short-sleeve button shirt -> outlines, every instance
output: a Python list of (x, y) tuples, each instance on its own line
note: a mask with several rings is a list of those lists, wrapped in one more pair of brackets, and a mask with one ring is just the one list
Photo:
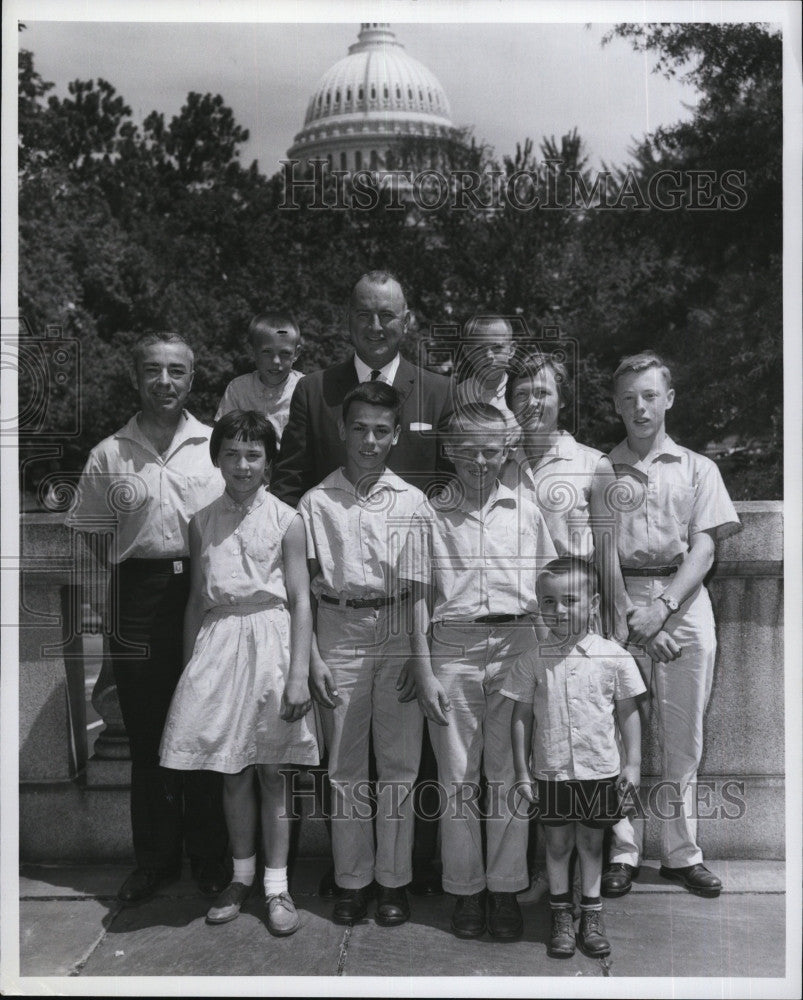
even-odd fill
[(544, 780), (558, 781), (607, 779), (620, 773), (620, 758), (616, 740), (615, 701), (638, 696), (647, 689), (632, 656), (616, 643), (590, 632), (566, 654), (549, 654), (547, 649), (536, 650), (518, 659), (509, 671), (501, 693), (518, 702), (532, 705), (534, 717), (532, 752), (535, 777)]
[(426, 502), (416, 514), (403, 558), (402, 575), (415, 582), (430, 584), (434, 589), (432, 621), (469, 621), (491, 614), (530, 614), (537, 611), (536, 580), (539, 572), (556, 554), (542, 514), (527, 492), (511, 489), (499, 483), (480, 511), (467, 511), (457, 490), (445, 490), (442, 495)]
[(360, 495), (341, 469), (336, 470), (303, 496), (297, 507), (305, 526), (308, 558), (317, 560), (320, 570), (311, 582), (311, 590), (317, 597), (324, 592), (327, 596), (364, 599), (392, 594), (398, 589), (398, 562), (402, 546), (408, 534), (413, 516), (424, 500), (424, 494), (387, 468), (373, 484), (365, 496)]
[(81, 531), (112, 531), (115, 537), (109, 557), (114, 564), (130, 558), (179, 558), (189, 555), (188, 528), (190, 518), (222, 493), (224, 485), (220, 472), (212, 463), (209, 451), (210, 428), (185, 411), (168, 450), (161, 456), (140, 429), (137, 415), (118, 431), (101, 442), (91, 450), (79, 483), (77, 500), (67, 519), (68, 526)]
[(264, 385), (256, 371), (235, 378), (227, 385), (215, 416), (215, 421), (233, 410), (251, 410), (262, 414), (272, 423), (279, 443), (289, 418), (290, 401), (297, 383), (303, 376), (302, 372), (292, 369), (283, 383), (276, 387)]
[(285, 585), (282, 545), (285, 534), (296, 515), (295, 511), (261, 487), (247, 504), (237, 503), (225, 492), (211, 504), (196, 514), (195, 521), (201, 540), (200, 564), (204, 581), (202, 595), (204, 609), (242, 605), (267, 606), (286, 604), (287, 596)]
[(588, 560), (592, 558), (594, 551), (594, 540), (590, 518), (590, 502), (593, 479), (603, 453), (597, 450), (580, 444), (567, 431), (561, 431), (555, 441), (535, 464), (529, 463), (522, 447), (517, 449), (511, 455), (502, 470), (501, 481), (512, 488), (519, 486), (531, 493), (542, 512), (559, 557), (569, 555)]
[(715, 464), (709, 459), (680, 446), (668, 436), (643, 459), (639, 459), (624, 441), (611, 451), (610, 458), (617, 481), (611, 490), (610, 505), (617, 522), (617, 547), (622, 568), (653, 567), (680, 563), (689, 550), (691, 537), (699, 531), (715, 531), (715, 539), (721, 539), (741, 529), (739, 518)]

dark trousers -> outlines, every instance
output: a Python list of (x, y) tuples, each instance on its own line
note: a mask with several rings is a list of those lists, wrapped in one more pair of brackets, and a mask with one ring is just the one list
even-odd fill
[(135, 856), (138, 867), (161, 870), (176, 870), (181, 864), (183, 845), (191, 858), (202, 860), (221, 860), (227, 848), (227, 835), (222, 806), (222, 775), (208, 771), (184, 772), (159, 766), (159, 745), (170, 703), (182, 670), (183, 617), (189, 590), (189, 562), (182, 560), (182, 573), (176, 573), (173, 560), (129, 560), (119, 564), (110, 598), (117, 606), (117, 627), (110, 641), (110, 654), (123, 719), (130, 742), (132, 765), (131, 788), (131, 815)]

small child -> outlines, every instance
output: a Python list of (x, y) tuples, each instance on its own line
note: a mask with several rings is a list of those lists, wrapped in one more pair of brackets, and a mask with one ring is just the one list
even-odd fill
[[(615, 408), (625, 424), (628, 437), (609, 453), (622, 502), (614, 505), (618, 552), (628, 598), (629, 638), (658, 716), (663, 786), (685, 801), (679, 810), (662, 801), (655, 806), (661, 818), (661, 876), (700, 896), (714, 898), (721, 892), (721, 880), (705, 867), (696, 834), (696, 812), (692, 798), (703, 747), (703, 720), (713, 683), (716, 649), (715, 621), (704, 579), (713, 564), (716, 541), (740, 530), (739, 519), (714, 462), (675, 443), (666, 433), (666, 414), (675, 401), (669, 367), (651, 350), (623, 359), (613, 375)], [(617, 897), (629, 891), (640, 866), (645, 819), (625, 817), (613, 830), (609, 867), (602, 877), (602, 895)], [(650, 703), (646, 699), (642, 709), (646, 717)]]
[(292, 369), (301, 349), (300, 330), (294, 318), (287, 312), (264, 312), (254, 317), (249, 325), (248, 332), (256, 370), (233, 379), (226, 387), (215, 417), (216, 421), (232, 410), (255, 411), (263, 414), (274, 427), (278, 450), (289, 415), (290, 402), (296, 385), (303, 376), (302, 372)]
[[(414, 631), (411, 638), (412, 664), (418, 701), (426, 717), (446, 803), (440, 820), (444, 889), (457, 897), (451, 925), (456, 937), (476, 938), (487, 929), (496, 939), (513, 940), (521, 934), (523, 923), (515, 893), (529, 886), (526, 858), (528, 823), (510, 812), (514, 772), (509, 733), (513, 704), (500, 695), (509, 666), (535, 644), (536, 572), (556, 554), (539, 508), (527, 493), (509, 489), (497, 481), (507, 454), (505, 417), (492, 405), (477, 403), (469, 416), (456, 411), (450, 419), (446, 452), (456, 471), (456, 479), (442, 495), (428, 502), (416, 516), (400, 570), (414, 590)], [(484, 859), (479, 808), (481, 767), (489, 783), (486, 816), (487, 849)]]
[[(399, 588), (397, 572), (398, 554), (413, 515), (425, 498), (422, 493), (385, 467), (388, 454), (400, 435), (402, 396), (391, 386), (377, 380), (356, 386), (344, 397), (340, 430), (347, 462), (302, 497), (298, 509), (305, 523), (312, 590), (318, 601), (312, 650), (311, 687), (320, 711), (328, 752), (332, 794), (331, 831), (336, 884), (341, 890), (334, 904), (333, 921), (346, 925), (364, 919), (373, 881), (379, 886), (375, 921), (384, 927), (405, 923), (410, 913), (405, 887), (412, 879), (413, 789), (421, 755), (423, 720), (416, 704), (399, 702), (399, 675), (409, 656), (408, 629), (401, 627), (408, 594)], [(369, 798), (369, 744), (371, 739), (377, 764), (375, 844)]]
[[(569, 865), (572, 849), (577, 846), (582, 884), (581, 917), (577, 942), (589, 957), (604, 957), (611, 952), (601, 920), (600, 886), (604, 827), (614, 825), (621, 815), (618, 796), (638, 789), (640, 783), (641, 733), (637, 699), (646, 689), (633, 658), (615, 642), (589, 632), (591, 617), (596, 613), (600, 600), (593, 565), (577, 557), (565, 556), (550, 562), (539, 576), (537, 587), (541, 616), (550, 633), (548, 640), (517, 660), (500, 693), (515, 702), (510, 730), (517, 782), (526, 801), (539, 803), (546, 842), (546, 861), (552, 921), (548, 954), (554, 958), (574, 955), (575, 945)], [(614, 708), (627, 757), (622, 767), (616, 739)]]
[(233, 879), (206, 915), (210, 924), (224, 923), (237, 917), (255, 878), (258, 797), (254, 781), (255, 767), (261, 789), (261, 818), (265, 867), (264, 883), (269, 929), (277, 937), (294, 933), (300, 921), (288, 891), (287, 874), (291, 811), (283, 769), (288, 765), (313, 765), (319, 762), (317, 743), (305, 717), (311, 705), (308, 678), (312, 624), (303, 523), (296, 513), (266, 491), (266, 477), (276, 452), (274, 428), (261, 414), (234, 410), (215, 424), (210, 439), (210, 453), (226, 484), (221, 497), (195, 515), (189, 525), (191, 589), (184, 622), (185, 668), (174, 694), (160, 747), (161, 765), (180, 770), (209, 770), (223, 772), (224, 806), (234, 864)]

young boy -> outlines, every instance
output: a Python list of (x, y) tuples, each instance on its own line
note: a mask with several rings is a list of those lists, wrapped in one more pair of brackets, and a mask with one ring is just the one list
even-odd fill
[(264, 312), (254, 317), (249, 326), (248, 333), (256, 368), (253, 372), (234, 378), (226, 387), (215, 417), (215, 421), (234, 409), (259, 411), (273, 424), (278, 444), (289, 418), (290, 401), (295, 387), (304, 374), (292, 368), (300, 353), (300, 330), (292, 316), (284, 312)]
[[(514, 701), (511, 730), (516, 780), (526, 801), (539, 804), (546, 841), (546, 862), (552, 920), (548, 954), (554, 958), (574, 955), (575, 945), (569, 865), (572, 849), (577, 846), (582, 884), (581, 917), (578, 940), (583, 951), (592, 957), (603, 957), (611, 952), (601, 921), (600, 889), (604, 827), (613, 825), (620, 816), (617, 791), (637, 790), (640, 782), (641, 732), (636, 698), (646, 690), (633, 658), (616, 643), (588, 630), (600, 600), (593, 565), (582, 559), (566, 555), (550, 563), (538, 577), (537, 591), (541, 615), (550, 637), (515, 663), (500, 694)], [(622, 766), (616, 740), (614, 707), (625, 749), (625, 760)]]
[[(676, 444), (666, 433), (664, 417), (675, 401), (669, 368), (651, 351), (623, 359), (613, 376), (615, 408), (625, 424), (627, 439), (611, 451), (610, 458), (621, 489), (622, 501), (615, 509), (618, 552), (629, 600), (628, 623), (634, 651), (658, 715), (663, 779), (676, 802), (659, 805), (662, 815), (676, 815), (662, 820), (661, 875), (700, 896), (716, 897), (722, 882), (704, 866), (696, 838), (696, 822), (692, 799), (702, 749), (703, 719), (712, 685), (716, 646), (714, 617), (703, 581), (714, 560), (715, 541), (740, 529), (739, 521), (716, 466), (710, 460)], [(619, 897), (629, 891), (640, 864), (645, 820), (624, 818), (614, 829), (609, 866), (602, 878), (602, 895)]]
[[(413, 809), (412, 787), (418, 773), (424, 724), (417, 704), (398, 702), (397, 680), (409, 653), (408, 628), (402, 628), (408, 594), (399, 588), (397, 573), (399, 551), (413, 515), (424, 499), (423, 494), (385, 467), (388, 454), (399, 437), (402, 400), (396, 389), (380, 381), (360, 383), (344, 398), (340, 431), (346, 450), (346, 463), (303, 496), (298, 507), (305, 524), (312, 591), (318, 601), (311, 664), (310, 689), (321, 707), (321, 719), (329, 755), (329, 773), (332, 789), (331, 831), (336, 885), (341, 889), (332, 914), (336, 923), (352, 923), (365, 917), (372, 882), (379, 883), (376, 922), (386, 927), (401, 924), (410, 916), (405, 887), (412, 879)], [(369, 733), (376, 760), (376, 848), (369, 791)]]
[[(533, 645), (537, 571), (556, 554), (539, 509), (528, 495), (498, 484), (499, 471), (507, 455), (505, 417), (491, 405), (479, 403), (468, 416), (455, 413), (449, 422), (446, 451), (457, 473), (451, 488), (425, 505), (415, 519), (400, 571), (414, 589), (412, 663), (418, 701), (427, 718), (442, 792), (441, 833), (444, 889), (457, 897), (451, 927), (459, 938), (480, 937), (487, 927), (495, 938), (513, 940), (521, 934), (522, 920), (515, 893), (529, 886), (526, 858), (528, 827), (525, 817), (513, 816), (510, 792), (515, 778), (509, 732), (513, 705), (500, 694), (509, 665)], [(481, 766), (488, 781), (486, 860), (483, 856), (479, 803)]]

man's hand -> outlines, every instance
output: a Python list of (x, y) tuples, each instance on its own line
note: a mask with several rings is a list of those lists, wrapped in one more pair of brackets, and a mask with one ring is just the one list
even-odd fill
[(636, 645), (645, 646), (651, 641), (662, 628), (668, 616), (668, 609), (662, 601), (654, 601), (650, 604), (642, 607), (636, 607), (628, 617), (628, 621), (630, 633), (629, 638), (630, 642)]
[(398, 701), (402, 703), (410, 702), (416, 700), (416, 687), (414, 671), (411, 662), (407, 661), (403, 666), (401, 670), (395, 686), (398, 693)]
[(300, 720), (311, 709), (311, 699), (308, 685), (306, 681), (297, 681), (292, 679), (287, 681), (281, 700), (280, 717), (289, 723)]
[(660, 662), (669, 662), (674, 660), (681, 656), (682, 649), (672, 636), (662, 629), (646, 646), (646, 653), (654, 660)]
[(426, 680), (416, 680), (416, 693), (419, 705), (426, 718), (444, 727), (449, 724), (446, 713), (451, 711), (451, 704), (441, 684), (431, 673)]
[(336, 687), (330, 670), (321, 657), (313, 655), (311, 659), (310, 674), (310, 688), (314, 699), (319, 704), (331, 709), (335, 708), (335, 703), (333, 699), (338, 697), (338, 691)]

